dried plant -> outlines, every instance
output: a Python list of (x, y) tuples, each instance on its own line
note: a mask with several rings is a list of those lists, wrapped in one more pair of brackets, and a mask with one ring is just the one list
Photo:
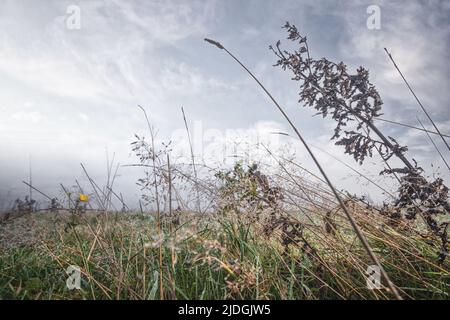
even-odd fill
[[(137, 183), (141, 188), (141, 190), (151, 191), (142, 193), (142, 198), (146, 204), (156, 204), (156, 210), (159, 210), (159, 207), (162, 201), (162, 196), (165, 190), (169, 186), (166, 182), (166, 163), (167, 155), (170, 150), (170, 144), (162, 144), (162, 148), (156, 149), (153, 142), (148, 142), (145, 137), (141, 137), (136, 134), (136, 141), (132, 142), (132, 150), (137, 157), (140, 163), (134, 166), (140, 166), (146, 168), (144, 172), (144, 177), (138, 179)], [(158, 190), (162, 188), (164, 190)]]
[[(390, 279), (377, 257), (371, 248), (367, 240), (356, 223), (355, 219), (351, 215), (345, 204), (320, 163), (312, 151), (310, 147), (298, 129), (284, 110), (265, 87), (243, 63), (219, 42), (205, 38), (204, 40), (209, 43), (224, 51), (242, 67), (255, 81), (272, 101), (277, 109), (283, 116), (305, 148), (313, 161), (325, 180), (346, 216), (360, 241), (373, 262), (375, 264), (379, 267), (382, 275), (386, 280), (391, 291), (393, 292), (397, 299), (401, 300), (402, 298), (397, 289)], [(300, 42), (306, 42), (306, 39), (301, 39)], [(301, 51), (308, 52), (304, 47)], [(277, 47), (279, 48), (279, 43), (277, 43)], [(278, 51), (282, 54), (281, 50)]]
[[(392, 137), (384, 135), (373, 122), (381, 115), (383, 102), (376, 88), (369, 80), (369, 71), (363, 67), (359, 67), (354, 74), (349, 73), (348, 68), (343, 62), (335, 63), (325, 58), (317, 59), (311, 58), (306, 37), (301, 35), (296, 27), (288, 22), (282, 27), (287, 30), (288, 35), (287, 39), (297, 44), (298, 48), (291, 52), (281, 48), (281, 40), (270, 48), (278, 58), (275, 65), (280, 67), (284, 70), (290, 70), (293, 74), (292, 80), (300, 82), (299, 103), (314, 108), (324, 117), (330, 117), (337, 122), (332, 138), (336, 145), (343, 145), (346, 153), (350, 155), (361, 165), (367, 157), (372, 157), (375, 150), (389, 167), (380, 174), (391, 174), (396, 176), (400, 182), (397, 199), (394, 204), (396, 216), (401, 217), (403, 213), (407, 219), (414, 219), (420, 214), (432, 232), (438, 237), (443, 239), (442, 252), (439, 256), (440, 260), (444, 259), (448, 249), (444, 244), (448, 241), (444, 235), (447, 225), (438, 222), (437, 215), (449, 215), (448, 189), (440, 178), (430, 182), (423, 176), (423, 171), (413, 159), (413, 165), (405, 155), (408, 150), (407, 146), (402, 146)], [(405, 165), (401, 168), (391, 168), (386, 162), (394, 156), (401, 160)]]
[(260, 169), (257, 164), (253, 164), (244, 169), (242, 162), (237, 162), (231, 170), (220, 171), (215, 175), (221, 183), (219, 187), (220, 200), (219, 211), (224, 215), (235, 213), (241, 218), (248, 219), (251, 223), (256, 223), (261, 226), (265, 236), (269, 238), (277, 234), (280, 242), (284, 249), (284, 254), (287, 254), (290, 246), (296, 247), (311, 257), (316, 257), (316, 251), (309, 243), (303, 235), (304, 227), (300, 221), (292, 218), (283, 207), (284, 194), (281, 188), (270, 181), (268, 177)]

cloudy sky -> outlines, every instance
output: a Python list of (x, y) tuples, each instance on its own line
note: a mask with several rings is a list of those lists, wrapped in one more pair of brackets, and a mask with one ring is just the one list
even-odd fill
[[(76, 178), (86, 185), (79, 163), (83, 162), (95, 180), (102, 183), (106, 173), (106, 152), (114, 153), (121, 164), (135, 163), (130, 147), (134, 134), (147, 135), (146, 124), (137, 104), (145, 106), (161, 140), (168, 141), (182, 132), (184, 125), (180, 107), (184, 110), (199, 142), (194, 151), (199, 158), (209, 156), (202, 151), (211, 142), (232, 132), (237, 136), (253, 132), (291, 131), (263, 93), (229, 57), (203, 41), (205, 37), (216, 39), (241, 58), (285, 108), (309, 143), (327, 150), (357, 168), (351, 157), (342, 155), (342, 149), (329, 142), (334, 125), (332, 121), (313, 116), (315, 112), (297, 104), (297, 87), (288, 74), (272, 66), (277, 61), (267, 47), (286, 36), (281, 27), (286, 20), (292, 22), (307, 36), (312, 55), (346, 63), (353, 70), (362, 64), (371, 71), (371, 79), (383, 97), (385, 118), (417, 126), (417, 116), (431, 130), (430, 125), (382, 49), (387, 46), (442, 132), (450, 133), (449, 83), (450, 1), (277, 1), (264, 0), (190, 1), (128, 1), (0, 0), (0, 201), (3, 208), (11, 198), (25, 195), (28, 191), (21, 181), (28, 178), (29, 160), (31, 156), (34, 184), (51, 195), (56, 194), (59, 183), (73, 185)], [(430, 175), (441, 175), (450, 183), (449, 174), (427, 137), (420, 132), (379, 122), (381, 129), (410, 147), (409, 156), (417, 159)], [(349, 169), (320, 151), (314, 150), (337, 186), (361, 194), (378, 192), (363, 185)], [(139, 191), (134, 182), (143, 173), (136, 168), (122, 167), (116, 188), (131, 201), (137, 201)], [(381, 13), (380, 29), (370, 30), (367, 26), (369, 5), (378, 5)], [(368, 161), (360, 170), (375, 176), (382, 168), (379, 161)], [(297, 160), (313, 171), (317, 170), (299, 145)], [(446, 157), (450, 156), (440, 140), (434, 139)]]

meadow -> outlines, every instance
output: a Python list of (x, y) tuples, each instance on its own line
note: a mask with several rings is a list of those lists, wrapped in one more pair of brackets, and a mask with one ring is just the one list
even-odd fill
[[(199, 188), (200, 196), (207, 195), (216, 202), (208, 212), (170, 210), (162, 206), (159, 212), (120, 212), (82, 209), (60, 210), (56, 212), (42, 211), (11, 217), (0, 225), (0, 298), (5, 299), (395, 299), (394, 295), (382, 280), (380, 289), (369, 289), (367, 285), (367, 267), (373, 264), (346, 217), (323, 183), (309, 180), (308, 175), (294, 163), (289, 162), (282, 164), (286, 170), (277, 175), (277, 181), (285, 186), (281, 190), (286, 196), (269, 205), (269, 192), (263, 193), (254, 176), (264, 177), (260, 172), (239, 163), (232, 169), (220, 172), (210, 181), (203, 181)], [(413, 221), (399, 221), (357, 200), (347, 196), (346, 205), (403, 299), (448, 299), (450, 278), (450, 260), (439, 261), (440, 240), (428, 231), (425, 223), (419, 224)], [(81, 289), (69, 290), (66, 284), (69, 275), (66, 271), (72, 264), (81, 268)]]
[[(0, 299), (450, 299), (449, 225), (448, 189), (440, 178), (430, 178), (413, 158), (410, 158), (407, 147), (382, 132), (378, 125), (383, 103), (374, 85), (369, 82), (369, 72), (361, 66), (353, 75), (344, 63), (334, 63), (324, 58), (315, 60), (310, 56), (306, 38), (289, 22), (284, 27), (288, 34), (287, 39), (297, 47), (289, 52), (279, 41), (271, 49), (278, 60), (276, 66), (290, 73), (291, 79), (299, 83), (299, 103), (336, 122), (332, 140), (360, 165), (367, 165), (368, 157), (382, 162), (385, 168), (379, 175), (397, 181), (398, 189), (392, 193), (380, 179), (374, 180), (356, 169), (358, 166), (347, 165), (369, 184), (380, 190), (387, 200), (379, 204), (336, 188), (301, 133), (272, 95), (237, 57), (215, 40), (205, 39), (207, 42), (236, 60), (268, 96), (291, 127), (294, 136), (314, 161), (316, 168), (306, 168), (293, 157), (277, 154), (266, 148), (267, 158), (275, 159), (275, 171), (265, 162), (246, 163), (239, 160), (231, 167), (210, 168), (198, 163), (191, 145), (191, 163), (179, 163), (171, 157), (170, 143), (156, 144), (156, 131), (144, 108), (140, 106), (148, 128), (148, 138), (136, 134), (131, 146), (139, 162), (133, 165), (143, 170), (143, 177), (137, 182), (142, 192), (142, 202), (151, 206), (151, 210), (129, 208), (120, 194), (113, 192), (117, 169), (114, 171), (113, 161), (108, 164), (106, 186), (99, 186), (82, 165), (90, 190), (84, 190), (78, 185), (70, 188), (61, 185), (64, 196), (60, 200), (46, 196), (51, 202), (48, 208), (36, 211), (29, 198), (0, 219)], [(448, 149), (441, 152), (433, 142), (444, 163), (447, 164), (444, 154), (450, 150), (446, 141), (447, 136), (441, 133), (418, 98), (414, 94), (419, 106), (433, 124), (433, 130), (413, 128), (440, 137)], [(79, 267), (81, 273), (80, 289), (69, 290), (67, 269), (70, 265)], [(368, 282), (371, 268), (378, 268), (381, 283), (373, 288)], [(189, 126), (184, 110), (181, 110), (190, 142)], [(405, 82), (409, 86), (388, 51), (386, 51)]]

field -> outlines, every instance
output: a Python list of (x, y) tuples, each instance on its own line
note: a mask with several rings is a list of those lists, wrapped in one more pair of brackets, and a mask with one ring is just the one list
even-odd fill
[[(305, 229), (302, 242), (286, 244), (277, 230), (267, 237), (264, 225), (231, 215), (210, 215), (201, 218), (194, 214), (183, 214), (179, 224), (169, 220), (163, 220), (159, 236), (155, 216), (148, 214), (111, 214), (89, 213), (75, 219), (68, 213), (37, 213), (32, 216), (19, 217), (1, 226), (0, 275), (0, 298), (5, 299), (388, 299), (394, 297), (384, 285), (381, 290), (369, 290), (366, 285), (366, 268), (370, 260), (343, 219), (337, 215), (335, 221), (342, 220), (334, 233), (328, 233), (323, 229), (311, 226)], [(388, 226), (363, 208), (356, 208), (352, 211), (361, 224), (369, 242), (404, 299), (449, 299), (450, 263), (438, 264), (436, 257), (437, 244), (422, 238), (404, 226), (401, 232)], [(66, 285), (67, 269), (71, 264), (81, 267), (81, 290), (69, 290)]]
[[(120, 192), (114, 191), (119, 165), (107, 159), (107, 184), (100, 187), (81, 163), (87, 185), (61, 186), (62, 198), (49, 197), (30, 183), (24, 182), (31, 189), (50, 200), (49, 206), (37, 208), (34, 199), (17, 200), (14, 208), (0, 218), (0, 299), (15, 299), (267, 299), (450, 299), (450, 270), (448, 233), (450, 206), (447, 187), (438, 173), (426, 173), (408, 152), (408, 148), (380, 129), (383, 102), (374, 85), (369, 83), (369, 71), (360, 66), (353, 75), (344, 63), (335, 63), (324, 58), (311, 59), (306, 39), (293, 25), (286, 23), (287, 38), (299, 48), (293, 51), (285, 50), (280, 41), (270, 48), (278, 60), (276, 65), (291, 74), (292, 80), (299, 82), (299, 103), (337, 122), (331, 140), (355, 161), (351, 164), (342, 163), (367, 184), (385, 196), (384, 201), (374, 202), (361, 195), (353, 195), (334, 186), (301, 132), (271, 94), (241, 61), (216, 40), (205, 39), (212, 48), (228, 55), (237, 62), (267, 95), (289, 125), (291, 133), (274, 133), (293, 137), (294, 142), (302, 146), (315, 165), (313, 171), (287, 153), (276, 152), (260, 144), (252, 147), (264, 148), (264, 160), (237, 161), (231, 166), (208, 167), (194, 152), (186, 113), (181, 109), (191, 153), (181, 161), (172, 155), (171, 140), (164, 143), (157, 139), (157, 132), (144, 107), (139, 106), (148, 127), (147, 138), (136, 134), (131, 146), (138, 163), (128, 165), (142, 169), (142, 178), (137, 181), (141, 194), (138, 210), (128, 207)], [(444, 164), (450, 169), (443, 154), (450, 149), (445, 136), (439, 130), (387, 51), (392, 62), (435, 129), (409, 127), (441, 138), (443, 144), (437, 145), (430, 139)], [(379, 175), (366, 176), (356, 168), (380, 161), (384, 169)]]

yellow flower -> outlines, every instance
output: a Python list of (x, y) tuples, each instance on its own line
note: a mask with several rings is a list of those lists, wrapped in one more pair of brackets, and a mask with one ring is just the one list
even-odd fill
[(80, 194), (79, 196), (79, 200), (82, 202), (88, 202), (89, 198), (89, 196), (85, 194)]

